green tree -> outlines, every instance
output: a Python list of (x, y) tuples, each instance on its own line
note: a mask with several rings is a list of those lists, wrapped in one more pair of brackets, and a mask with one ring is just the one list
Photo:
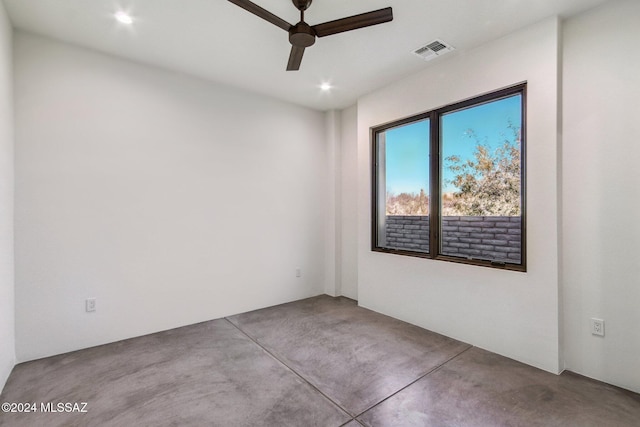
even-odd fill
[(447, 182), (456, 187), (457, 191), (450, 195), (443, 209), (443, 215), (464, 216), (519, 216), (521, 209), (521, 180), (520, 129), (510, 124), (511, 138), (507, 138), (493, 150), (488, 144), (482, 143), (473, 131), (468, 132), (469, 136), (477, 141), (473, 158), (464, 160), (455, 155), (450, 156), (445, 159), (446, 167), (454, 174), (454, 178)]

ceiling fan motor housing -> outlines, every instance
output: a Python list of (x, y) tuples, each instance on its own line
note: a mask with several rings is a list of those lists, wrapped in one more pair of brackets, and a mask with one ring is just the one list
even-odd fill
[(316, 35), (314, 30), (310, 26), (304, 22), (300, 22), (289, 30), (289, 39), (290, 43), (294, 46), (301, 47), (305, 48), (311, 46), (315, 43), (316, 39)]
[(309, 8), (312, 2), (312, 0), (292, 0), (294, 5), (298, 10), (303, 11)]

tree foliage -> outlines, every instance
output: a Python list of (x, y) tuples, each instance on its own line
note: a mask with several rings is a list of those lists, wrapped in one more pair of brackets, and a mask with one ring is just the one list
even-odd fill
[(443, 206), (443, 215), (466, 216), (520, 216), (521, 167), (520, 154), (520, 129), (510, 124), (511, 138), (507, 138), (498, 146), (493, 151), (489, 145), (480, 141), (473, 131), (468, 131), (468, 135), (477, 141), (473, 158), (463, 160), (460, 156), (453, 155), (445, 158), (446, 166), (454, 175), (454, 179), (447, 181), (458, 189), (453, 193), (450, 201)]
[(402, 215), (406, 216), (413, 215), (429, 215), (429, 197), (422, 188), (419, 193), (401, 193), (397, 195), (388, 191), (386, 198), (386, 215)]
[[(519, 216), (521, 212), (521, 144), (520, 129), (510, 124), (508, 128), (510, 132), (509, 137), (505, 137), (501, 144), (492, 149), (490, 145), (482, 142), (472, 130), (467, 131), (467, 135), (476, 141), (473, 157), (464, 159), (460, 156), (454, 155), (445, 158), (445, 167), (453, 173), (453, 178), (444, 182), (455, 187), (457, 191), (442, 194), (442, 215), (447, 216)], [(404, 193), (396, 194), (390, 191), (386, 195), (386, 215), (429, 215), (429, 195), (422, 188), (419, 193)]]

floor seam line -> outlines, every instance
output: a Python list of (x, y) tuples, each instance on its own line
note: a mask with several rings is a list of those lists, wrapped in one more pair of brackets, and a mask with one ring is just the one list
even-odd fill
[(356, 419), (377, 406), (388, 400), (429, 375), (460, 356), (475, 347), (473, 345), (469, 345), (469, 347), (458, 353), (436, 366), (431, 369), (427, 372), (420, 376), (416, 379), (388, 396), (371, 406), (355, 416), (354, 419)]
[(307, 384), (336, 406), (352, 419), (344, 424), (347, 424), (351, 421), (355, 420), (356, 417), (350, 412), (343, 407), (328, 396), (317, 387), (299, 373), (278, 357), (269, 350), (262, 345), (253, 337), (246, 332), (241, 328), (226, 317), (223, 318), (228, 322), (244, 335), (257, 345), (278, 362), (293, 373), (304, 382)]

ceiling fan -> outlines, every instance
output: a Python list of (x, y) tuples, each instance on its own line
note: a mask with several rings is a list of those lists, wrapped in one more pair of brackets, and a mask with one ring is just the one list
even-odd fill
[(316, 37), (323, 37), (343, 32), (388, 22), (393, 20), (392, 8), (388, 7), (378, 10), (311, 26), (304, 22), (304, 12), (311, 4), (313, 0), (292, 0), (294, 5), (300, 12), (300, 22), (292, 26), (286, 21), (248, 0), (228, 0), (232, 3), (281, 28), (289, 33), (289, 40), (292, 47), (286, 71), (294, 71), (299, 70), (304, 52), (306, 47), (312, 46), (315, 42)]

